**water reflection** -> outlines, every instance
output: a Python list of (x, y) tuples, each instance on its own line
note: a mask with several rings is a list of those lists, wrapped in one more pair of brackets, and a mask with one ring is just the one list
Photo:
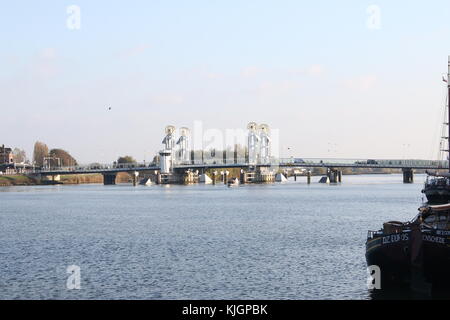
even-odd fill
[[(408, 220), (415, 214), (420, 203), (422, 183), (403, 185), (401, 175), (372, 175), (368, 176), (345, 176), (344, 182), (338, 187), (302, 181), (263, 185), (242, 185), (238, 188), (228, 188), (224, 185), (159, 186), (97, 185), (48, 186), (0, 188), (0, 275), (0, 298), (57, 299), (311, 299), (410, 299), (403, 293), (375, 293), (369, 296), (367, 291), (364, 253), (367, 230), (376, 228), (389, 219)], [(83, 289), (75, 293), (66, 289), (67, 275), (65, 271), (68, 265), (78, 265), (81, 269)]]

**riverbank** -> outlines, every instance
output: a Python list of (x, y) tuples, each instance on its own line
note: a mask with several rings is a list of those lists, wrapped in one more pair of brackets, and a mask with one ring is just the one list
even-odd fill
[[(60, 175), (60, 182), (63, 184), (103, 184), (103, 178), (102, 174), (82, 174), (80, 175)], [(132, 179), (129, 174), (124, 172), (117, 173), (116, 183), (132, 183)]]
[(0, 175), (0, 186), (22, 186), (37, 185), (41, 184), (39, 180), (23, 175)]
[[(0, 186), (23, 186), (42, 185), (46, 185), (49, 183), (33, 177), (25, 175), (0, 175)], [(79, 175), (61, 175), (58, 182), (61, 184), (103, 184), (103, 176), (100, 174), (81, 174)], [(131, 176), (126, 173), (119, 173), (117, 176), (117, 183), (131, 183), (132, 181)]]

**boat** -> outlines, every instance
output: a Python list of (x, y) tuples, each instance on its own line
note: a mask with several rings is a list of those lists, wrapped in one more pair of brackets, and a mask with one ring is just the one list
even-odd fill
[(427, 176), (422, 193), (424, 193), (429, 203), (438, 204), (444, 204), (450, 202), (450, 173), (427, 172)]
[(285, 175), (281, 173), (277, 173), (275, 176), (275, 181), (278, 182), (284, 182), (288, 181), (288, 180)]
[(213, 182), (213, 180), (206, 174), (201, 174), (199, 177), (199, 183), (210, 184), (214, 183)]
[[(449, 164), (443, 162), (446, 172), (429, 172), (422, 192), (427, 196), (428, 202), (419, 207), (419, 213), (409, 222), (389, 221), (384, 223), (382, 229), (375, 231), (368, 231), (365, 256), (368, 268), (371, 273), (371, 281), (380, 281), (381, 288), (407, 285), (413, 289), (420, 287), (429, 289), (450, 288), (450, 169)], [(448, 120), (445, 124), (449, 130), (450, 114), (448, 103), (450, 92), (450, 86), (447, 79), (447, 92), (446, 115)], [(448, 145), (450, 132), (446, 130), (442, 137), (446, 142), (446, 149), (441, 148), (441, 152), (450, 153)], [(449, 58), (448, 79), (450, 79), (450, 56)]]
[(228, 187), (240, 186), (239, 185), (239, 179), (237, 178), (232, 178), (228, 180), (227, 183)]
[(414, 219), (408, 222), (390, 221), (383, 224), (383, 228), (377, 231), (368, 231), (366, 246), (366, 261), (368, 266), (378, 266), (382, 288), (407, 285), (414, 286), (418, 279), (433, 288), (446, 287), (450, 286), (450, 204), (438, 205), (426, 205), (419, 208), (419, 212)]
[(152, 180), (148, 177), (146, 178), (141, 179), (139, 183), (140, 185), (149, 186), (153, 184)]
[(449, 142), (450, 132), (450, 109), (449, 105), (450, 89), (450, 57), (449, 55), (448, 72), (447, 79), (443, 78), (443, 81), (447, 83), (446, 100), (444, 111), (444, 117), (439, 152), (439, 159), (444, 159), (445, 157), (447, 161), (442, 161), (442, 166), (447, 168), (445, 171), (427, 172), (427, 178), (424, 184), (422, 191), (425, 195), (429, 203), (438, 204), (450, 203), (450, 160), (450, 146)]

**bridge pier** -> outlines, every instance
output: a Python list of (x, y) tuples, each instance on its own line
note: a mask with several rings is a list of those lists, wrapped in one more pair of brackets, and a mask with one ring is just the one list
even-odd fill
[(104, 185), (115, 185), (116, 183), (116, 179), (117, 173), (103, 173), (103, 179)]
[(336, 171), (330, 169), (329, 171), (328, 169), (328, 174), (329, 182), (332, 183), (337, 183)]
[(60, 181), (60, 175), (50, 175), (48, 176), (44, 176), (43, 180), (48, 181), (57, 182), (55, 181)]
[(226, 184), (227, 184), (229, 172), (226, 170), (223, 172), (223, 183)]
[(193, 171), (188, 170), (188, 171), (185, 172), (183, 179), (184, 184), (189, 184), (193, 183), (197, 180), (199, 179), (196, 179), (196, 176)]
[(213, 174), (212, 182), (214, 186), (216, 183), (217, 171), (214, 171)]
[(241, 169), (240, 176), (240, 184), (244, 184), (255, 183), (257, 179), (256, 178), (257, 174), (256, 172), (251, 170), (249, 171), (247, 171), (243, 169)]
[(139, 172), (138, 171), (134, 171), (132, 175), (132, 178), (133, 186), (136, 186), (137, 184), (138, 179), (139, 175)]
[(48, 184), (60, 184), (60, 175), (57, 175), (54, 174), (50, 175), (39, 175), (39, 178), (43, 183)]
[(311, 184), (311, 172), (309, 169), (307, 172), (307, 184)]
[(341, 183), (342, 181), (342, 171), (334, 169), (329, 168), (327, 172), (327, 175), (329, 179), (330, 183)]
[(403, 176), (403, 183), (413, 183), (414, 181), (414, 174), (413, 169), (409, 168), (402, 168)]
[(156, 180), (157, 184), (161, 184), (162, 180), (161, 173), (162, 172), (158, 171), (156, 176)]

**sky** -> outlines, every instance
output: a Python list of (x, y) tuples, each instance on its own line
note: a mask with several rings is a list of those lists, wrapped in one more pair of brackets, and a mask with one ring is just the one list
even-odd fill
[(205, 129), (223, 130), (245, 128), (248, 122), (266, 123), (279, 131), (279, 152), (281, 156), (365, 159), (432, 159), (437, 157), (446, 87), (441, 76), (447, 73), (447, 60), (450, 53), (450, 1), (375, 1), (353, 0), (332, 1), (270, 0), (109, 1), (99, 0), (0, 1), (0, 144), (23, 148), (31, 158), (34, 141), (44, 141), (49, 147), (66, 149), (81, 163), (109, 163), (124, 155), (130, 155), (139, 161), (150, 161), (160, 149), (166, 125), (193, 127), (200, 120)]

